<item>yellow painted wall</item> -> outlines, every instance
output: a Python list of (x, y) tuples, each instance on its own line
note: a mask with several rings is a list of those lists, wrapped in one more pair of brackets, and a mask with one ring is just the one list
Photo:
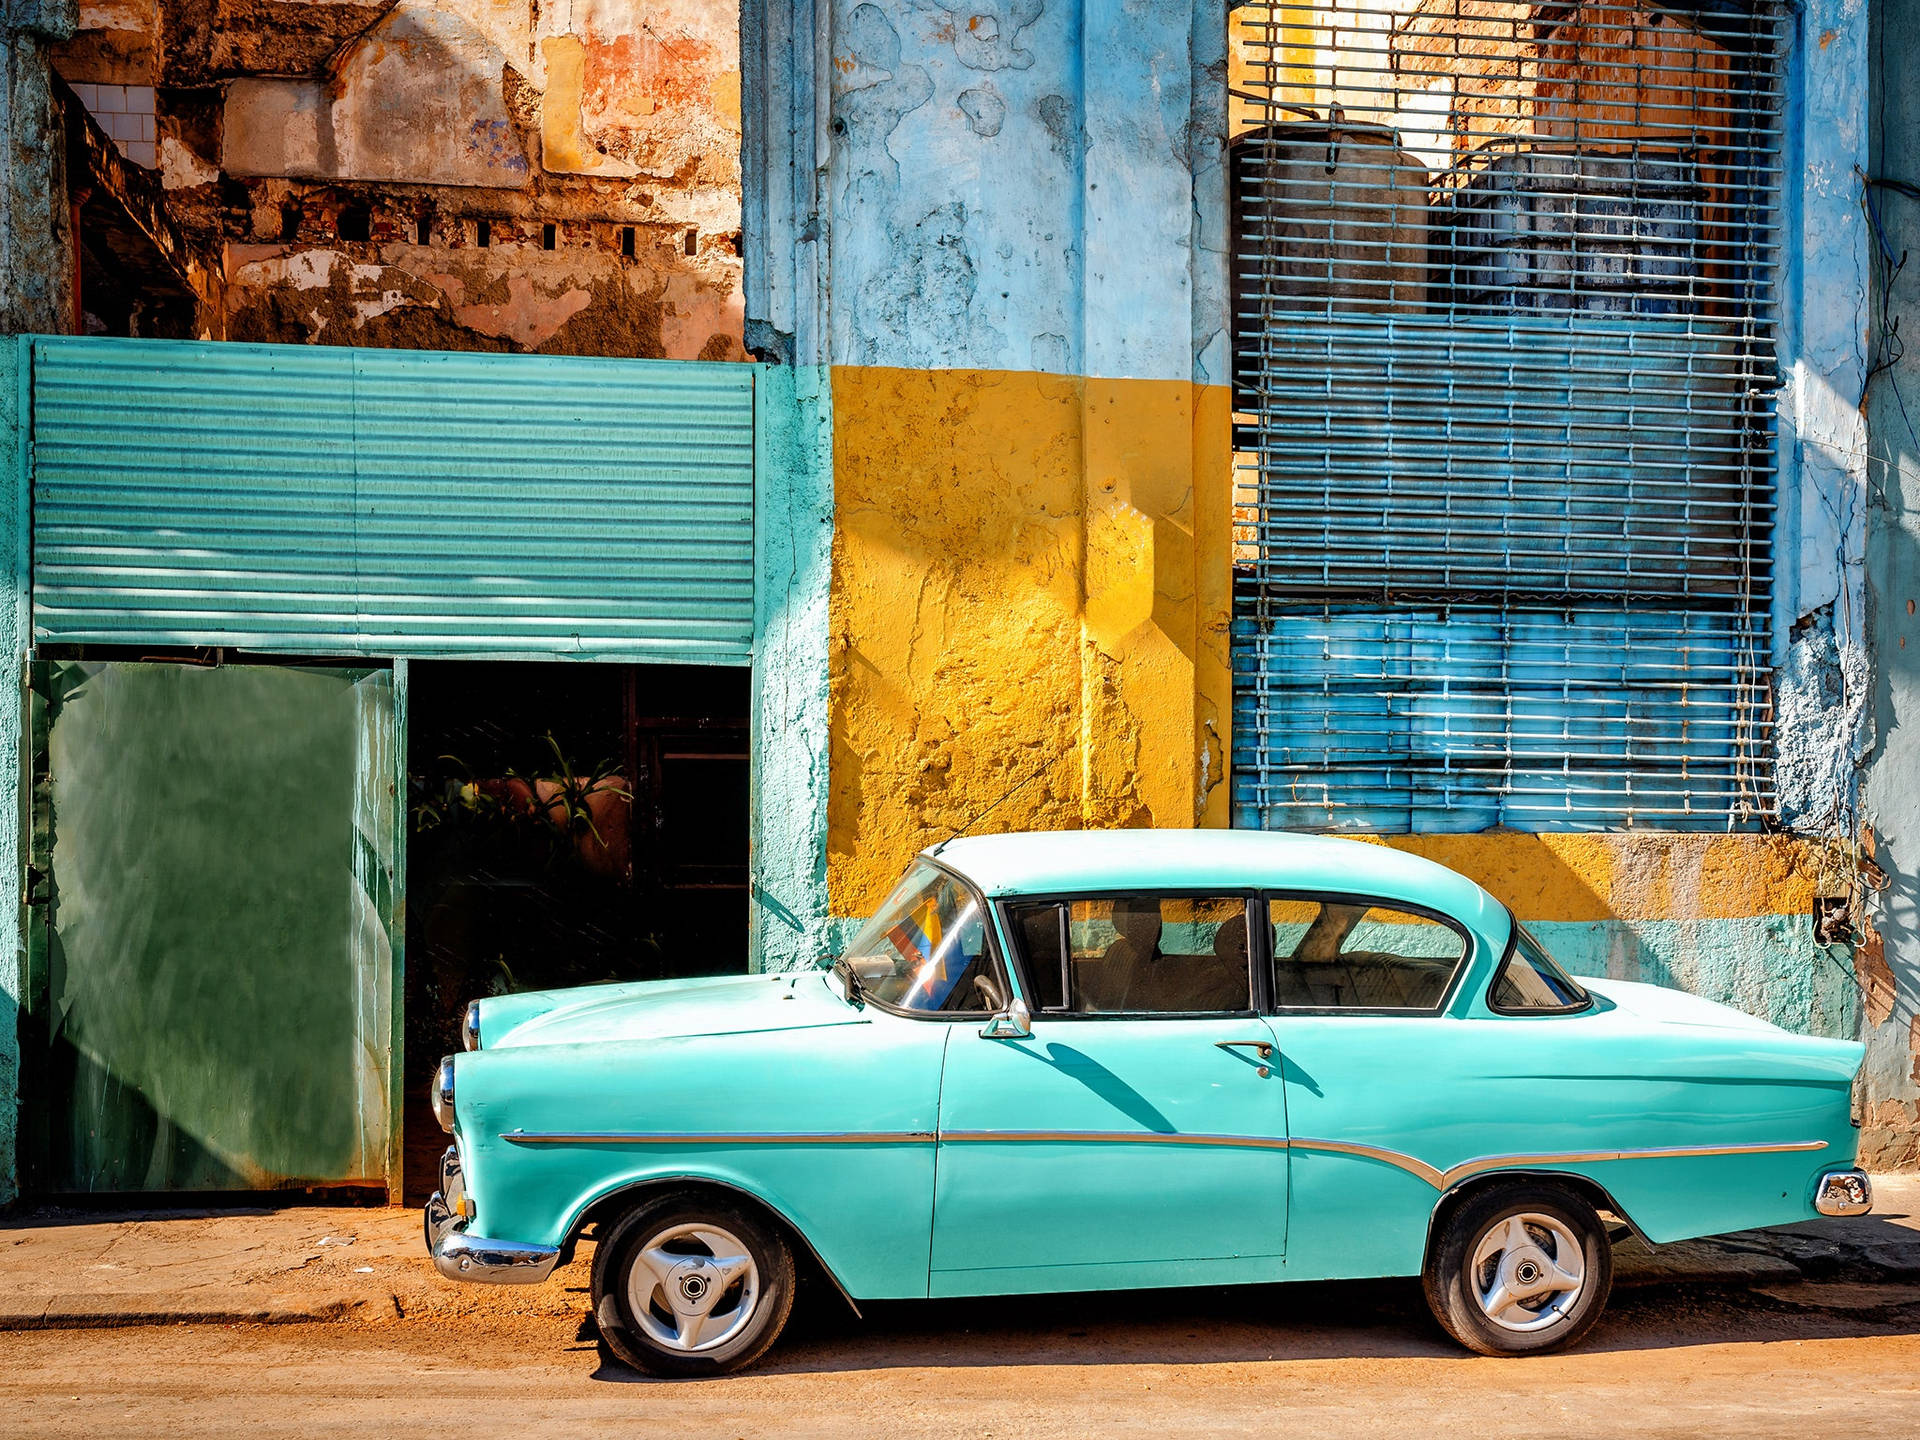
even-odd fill
[[(835, 521), (831, 610), (828, 904), (837, 917), (868, 914), (919, 850), (960, 830), (1227, 824), (1232, 511), (1227, 391), (1180, 382), (1094, 380), (1023, 372), (840, 367), (833, 372)], [(1528, 921), (1707, 919), (1804, 914), (1845, 869), (1820, 843), (1779, 836), (1649, 833), (1493, 834), (1394, 837), (1383, 842), (1436, 859), (1476, 879)]]
[(1523, 922), (1668, 919), (1701, 920), (1809, 914), (1816, 893), (1843, 893), (1848, 860), (1844, 849), (1828, 842), (1765, 834), (1695, 834), (1645, 831), (1574, 834), (1495, 833), (1395, 836), (1379, 841), (1459, 870), (1509, 905)]
[(866, 914), (920, 849), (973, 824), (989, 829), (1225, 825), (1227, 816), (1231, 487), (1227, 391), (1184, 382), (1081, 379), (1024, 372), (840, 367), (833, 372), (835, 529), (831, 609), (829, 902), (834, 915)]

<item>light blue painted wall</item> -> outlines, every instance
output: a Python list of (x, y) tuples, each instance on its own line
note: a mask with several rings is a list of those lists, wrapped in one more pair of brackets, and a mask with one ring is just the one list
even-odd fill
[(1796, 1032), (1838, 1038), (1855, 1037), (1861, 1009), (1849, 950), (1815, 943), (1810, 915), (1772, 915), (1731, 919), (1564, 922), (1533, 922), (1527, 926), (1563, 964), (1578, 975), (1644, 982), (1677, 988), (1726, 1004)]
[(834, 364), (1026, 370), (1117, 378), (1188, 379), (1202, 355), (1220, 380), (1225, 364), (1224, 10), (1216, 5), (1110, 0), (839, 0), (832, 17), (827, 173), (830, 211), (830, 358)]
[(1868, 665), (1864, 642), (1865, 432), (1859, 407), (1865, 380), (1868, 239), (1856, 173), (1868, 164), (1869, 15), (1866, 0), (1809, 0), (1799, 12), (1782, 202), (1787, 236), (1780, 330), (1780, 510), (1776, 547), (1773, 644), (1776, 667), (1776, 781), (1782, 822), (1796, 829), (1851, 835), (1857, 818), (1859, 768), (1867, 742)]

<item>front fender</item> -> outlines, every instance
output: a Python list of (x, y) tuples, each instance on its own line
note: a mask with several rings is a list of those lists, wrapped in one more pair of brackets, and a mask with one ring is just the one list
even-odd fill
[(516, 1047), (461, 1055), (456, 1067), (456, 1122), (477, 1234), (533, 1244), (563, 1246), (592, 1206), (620, 1191), (659, 1182), (697, 1181), (726, 1186), (754, 1198), (791, 1225), (850, 1294), (863, 1299), (920, 1297), (927, 1294), (940, 1064), (948, 1027), (880, 1015), (876, 1022), (817, 1029), (586, 1045)]

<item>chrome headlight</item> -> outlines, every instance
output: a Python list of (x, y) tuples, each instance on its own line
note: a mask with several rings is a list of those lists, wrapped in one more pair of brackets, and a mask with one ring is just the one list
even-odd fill
[(467, 1051), (476, 1051), (480, 1049), (480, 1002), (475, 1000), (470, 1002), (466, 1008), (462, 1025), (462, 1039), (464, 1047)]
[(430, 1099), (435, 1118), (446, 1132), (452, 1133), (455, 1126), (454, 1100), (455, 1092), (455, 1057), (450, 1055), (441, 1061), (431, 1086)]

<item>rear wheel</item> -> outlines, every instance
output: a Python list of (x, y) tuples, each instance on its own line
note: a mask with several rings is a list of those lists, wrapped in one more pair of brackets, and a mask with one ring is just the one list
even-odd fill
[(741, 1369), (757, 1360), (776, 1341), (791, 1311), (795, 1282), (792, 1252), (784, 1238), (758, 1215), (738, 1203), (681, 1192), (641, 1201), (613, 1227), (595, 1252), (593, 1298), (600, 1334), (620, 1360), (645, 1373), (675, 1377), (715, 1376)]
[(1555, 1350), (1578, 1341), (1600, 1317), (1611, 1287), (1611, 1243), (1594, 1206), (1565, 1188), (1546, 1183), (1522, 1182), (1481, 1191), (1454, 1209), (1439, 1226), (1430, 1249), (1424, 1280), (1428, 1302), (1441, 1326), (1462, 1345), (1487, 1355), (1521, 1355)]

